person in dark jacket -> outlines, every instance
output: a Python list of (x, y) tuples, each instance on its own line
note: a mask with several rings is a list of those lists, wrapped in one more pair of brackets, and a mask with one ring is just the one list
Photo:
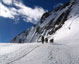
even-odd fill
[(53, 43), (54, 41), (54, 39), (52, 39), (51, 38), (50, 43)]
[(43, 45), (44, 43), (44, 36), (41, 36), (41, 39)]
[(48, 38), (45, 38), (45, 42), (48, 43)]

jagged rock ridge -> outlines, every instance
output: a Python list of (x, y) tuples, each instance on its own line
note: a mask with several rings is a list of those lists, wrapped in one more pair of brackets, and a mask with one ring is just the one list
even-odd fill
[(26, 30), (22, 33), (15, 37), (11, 42), (14, 43), (21, 43), (30, 42), (34, 42), (41, 41), (40, 38), (41, 40), (41, 35), (45, 36), (44, 37), (49, 39), (50, 42), (50, 37), (54, 35), (56, 32), (58, 30), (64, 25), (65, 21), (69, 19), (70, 17), (70, 15), (69, 15), (72, 10), (74, 5), (76, 4), (76, 0), (71, 0), (71, 1), (61, 6), (60, 6), (54, 10), (53, 11), (44, 13), (42, 17), (41, 18), (40, 22), (39, 22), (34, 26), (33, 26), (30, 28)]

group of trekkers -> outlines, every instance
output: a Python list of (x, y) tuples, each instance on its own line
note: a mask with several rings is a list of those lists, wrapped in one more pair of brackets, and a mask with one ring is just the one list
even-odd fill
[[(41, 36), (41, 40), (43, 45), (45, 41), (47, 44), (48, 42), (48, 38), (44, 38), (44, 36)], [(54, 39), (51, 39), (50, 42), (50, 43), (54, 43), (53, 42)]]

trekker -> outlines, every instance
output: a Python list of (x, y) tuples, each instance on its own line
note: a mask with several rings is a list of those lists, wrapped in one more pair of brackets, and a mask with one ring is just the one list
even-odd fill
[(45, 38), (45, 42), (48, 43), (48, 38)]
[(44, 44), (44, 36), (41, 37), (42, 44)]
[(51, 38), (50, 43), (53, 43), (54, 41), (54, 39), (52, 39)]

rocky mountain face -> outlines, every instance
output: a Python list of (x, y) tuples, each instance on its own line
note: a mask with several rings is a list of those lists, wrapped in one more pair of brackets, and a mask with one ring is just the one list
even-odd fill
[[(11, 42), (12, 43), (24, 43), (28, 42), (26, 43), (31, 42), (40, 42), (41, 40), (41, 36), (45, 36), (43, 37), (48, 39), (48, 41), (49, 41), (54, 38), (54, 36), (58, 30), (60, 30), (67, 20), (71, 18), (78, 13), (79, 13), (78, 11), (75, 11), (75, 13), (73, 13), (74, 10), (78, 10), (79, 2), (78, 0), (71, 0), (71, 1), (63, 5), (62, 5), (50, 12), (48, 12), (44, 13), (40, 20), (41, 21), (37, 23), (37, 24), (26, 30), (22, 33), (15, 37)], [(70, 27), (69, 28), (70, 30)]]

